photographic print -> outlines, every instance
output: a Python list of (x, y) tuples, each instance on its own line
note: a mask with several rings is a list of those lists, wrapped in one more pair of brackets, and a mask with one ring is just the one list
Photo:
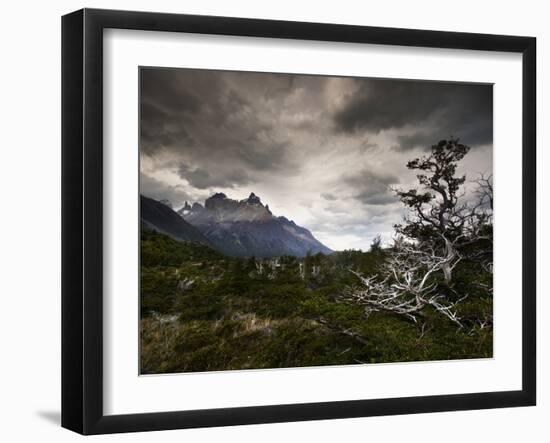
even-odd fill
[(172, 373), (491, 358), (493, 352), (493, 86), (489, 84), (189, 69), (141, 67), (139, 73), (140, 135), (140, 369), (142, 374)]

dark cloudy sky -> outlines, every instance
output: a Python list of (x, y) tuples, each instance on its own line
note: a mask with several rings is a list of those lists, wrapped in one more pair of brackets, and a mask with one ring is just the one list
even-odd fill
[(459, 170), (473, 180), (477, 173), (492, 173), (492, 85), (378, 79), (177, 69), (141, 68), (140, 145), (141, 193), (156, 199), (169, 199), (177, 209), (186, 201), (201, 203), (214, 192), (224, 192), (231, 198), (242, 199), (255, 191), (276, 215), (284, 215), (311, 230), (316, 237), (332, 249), (368, 249), (372, 238), (380, 232), (387, 242), (391, 237), (394, 224), (401, 220), (403, 209), (391, 192), (389, 187), (409, 187), (416, 178), (405, 166), (407, 161), (422, 154), (440, 139), (456, 136), (472, 148)]

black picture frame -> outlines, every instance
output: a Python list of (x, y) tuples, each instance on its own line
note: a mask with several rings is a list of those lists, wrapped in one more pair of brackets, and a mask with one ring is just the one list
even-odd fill
[[(524, 37), (280, 21), (157, 13), (83, 9), (64, 16), (62, 20), (62, 426), (82, 434), (96, 434), (311, 420), (525, 406), (536, 405), (536, 82), (536, 38)], [(117, 415), (103, 415), (102, 273), (103, 259), (102, 163), (103, 111), (103, 30), (108, 28), (307, 40), (509, 52), (522, 54), (523, 77), (522, 118), (523, 229), (522, 241), (522, 390), (510, 391), (329, 402)]]

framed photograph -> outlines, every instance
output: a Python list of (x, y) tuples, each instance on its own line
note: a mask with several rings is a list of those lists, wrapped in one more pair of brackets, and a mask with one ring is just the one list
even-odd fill
[(535, 281), (536, 241), (535, 75), (536, 43), (535, 38), (251, 19), (83, 9), (62, 19), (62, 241), (62, 426), (83, 434), (94, 434), (536, 405)]

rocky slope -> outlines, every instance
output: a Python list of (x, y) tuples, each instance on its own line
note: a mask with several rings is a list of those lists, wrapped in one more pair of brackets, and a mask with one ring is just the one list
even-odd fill
[(200, 230), (214, 247), (227, 255), (241, 257), (271, 257), (285, 255), (302, 257), (308, 254), (315, 254), (320, 252), (327, 255), (333, 252), (314, 237), (311, 232), (284, 217), (278, 217), (273, 215), (268, 206), (263, 204), (260, 198), (252, 192), (248, 198), (241, 200), (232, 200), (222, 193), (217, 193), (206, 200), (204, 206), (198, 203), (191, 205), (187, 202), (178, 212), (183, 219)]
[(185, 241), (210, 245), (210, 243), (204, 235), (196, 228), (187, 222), (169, 207), (166, 203), (157, 201), (142, 195), (140, 197), (140, 213), (141, 225), (147, 229), (153, 230), (157, 232), (165, 234), (179, 241)]

